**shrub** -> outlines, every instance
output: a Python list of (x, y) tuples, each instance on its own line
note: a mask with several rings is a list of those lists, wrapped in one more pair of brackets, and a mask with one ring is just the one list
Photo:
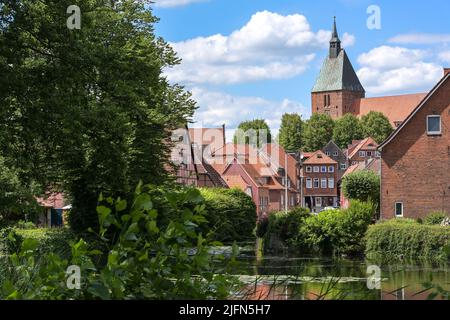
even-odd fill
[(2, 255), (6, 255), (11, 254), (18, 251), (20, 249), (20, 245), (23, 239), (16, 231), (15, 229), (11, 227), (7, 227), (0, 230), (0, 256)]
[(406, 258), (413, 259), (423, 259), (437, 261), (448, 259), (447, 249), (450, 244), (450, 228), (437, 226), (423, 225), (412, 222), (402, 222), (398, 220), (389, 221), (370, 226), (365, 238), (366, 240), (366, 254), (368, 258), (386, 260), (386, 261)]
[[(97, 207), (100, 230), (97, 235), (100, 240), (110, 245), (105, 266), (96, 267), (92, 259), (102, 253), (97, 250), (90, 250), (83, 240), (71, 244), (71, 255), (66, 261), (53, 252), (37, 259), (38, 240), (28, 238), (23, 241), (19, 252), (8, 257), (7, 265), (0, 274), (0, 299), (140, 299), (225, 299), (241, 285), (235, 277), (228, 276), (223, 272), (227, 267), (227, 263), (223, 263), (219, 270), (212, 267), (213, 259), (218, 260), (220, 256), (212, 256), (209, 252), (211, 243), (206, 240), (198, 232), (199, 223), (205, 222), (205, 211), (204, 201), (197, 189), (186, 189), (161, 193), (176, 214), (167, 226), (159, 226), (157, 218), (159, 213), (154, 207), (151, 196), (139, 186), (131, 206), (124, 200), (100, 199), (101, 205)], [(71, 290), (66, 287), (66, 271), (69, 264), (81, 267), (81, 290)], [(109, 233), (116, 238), (116, 242), (107, 238)]]
[(280, 212), (276, 212), (269, 215), (268, 222), (267, 231), (264, 236), (265, 246), (267, 250), (275, 250), (284, 249), (285, 246), (291, 250), (297, 249), (296, 250), (302, 249), (298, 245), (299, 228), (310, 215), (309, 210), (301, 208), (297, 208), (290, 211), (286, 214), (284, 211)]
[(298, 237), (302, 246), (306, 247), (308, 251), (325, 253), (346, 254), (356, 254), (364, 251), (364, 237), (368, 227), (371, 222), (375, 212), (375, 209), (372, 203), (353, 200), (348, 209), (324, 211), (306, 220), (304, 225), (300, 229), (300, 234)]
[(205, 205), (206, 213), (205, 217), (208, 222), (203, 228), (205, 234), (209, 232), (212, 239), (218, 241), (226, 243), (231, 243), (234, 241), (241, 242), (255, 239), (254, 233), (257, 217), (256, 206), (251, 198), (241, 190), (237, 189), (204, 188), (199, 190), (205, 201)]
[(428, 215), (423, 219), (423, 223), (427, 225), (440, 225), (445, 218), (449, 216), (444, 212), (436, 211), (438, 212), (433, 212)]
[(380, 188), (380, 179), (378, 175), (372, 171), (366, 170), (354, 172), (344, 177), (342, 183), (342, 189), (345, 196), (349, 199), (353, 199), (363, 201), (367, 201), (371, 200), (378, 204), (380, 196), (379, 192)]

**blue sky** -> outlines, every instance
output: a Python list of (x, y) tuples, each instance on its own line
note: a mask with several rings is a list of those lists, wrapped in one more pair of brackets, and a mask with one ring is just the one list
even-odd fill
[[(286, 112), (296, 112), (308, 119), (310, 115), (310, 92), (327, 51), (333, 17), (337, 17), (339, 35), (369, 97), (429, 91), (442, 75), (442, 66), (450, 66), (450, 29), (449, 24), (450, 0), (411, 1), (401, 0), (392, 1), (344, 0), (319, 0), (311, 1), (289, 0), (154, 0), (154, 14), (161, 19), (156, 28), (156, 33), (170, 42), (183, 60), (181, 66), (165, 71), (170, 80), (184, 85), (191, 91), (199, 106), (195, 116), (196, 126), (215, 127), (225, 123), (229, 129), (229, 136), (240, 121), (258, 118), (265, 118), (275, 133), (279, 127), (281, 115)], [(368, 29), (367, 21), (371, 15), (366, 12), (370, 5), (377, 5), (381, 14), (381, 29)]]

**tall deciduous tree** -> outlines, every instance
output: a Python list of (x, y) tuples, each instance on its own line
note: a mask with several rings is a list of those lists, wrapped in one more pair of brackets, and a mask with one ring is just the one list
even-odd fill
[(295, 114), (285, 114), (282, 116), (279, 137), (279, 144), (287, 151), (292, 152), (296, 152), (300, 150), (302, 146), (302, 137), (303, 123), (300, 115), (293, 113)]
[(304, 133), (304, 139), (303, 141), (304, 151), (308, 151), (313, 152), (321, 149), (333, 138), (333, 133), (334, 123), (332, 119), (329, 115), (321, 114), (315, 114), (312, 115), (310, 119), (306, 123)]
[(180, 62), (172, 48), (162, 39), (154, 35), (154, 25), (158, 19), (151, 14), (150, 1), (119, 0), (79, 0), (75, 2), (81, 8), (81, 29), (69, 29), (66, 23), (68, 6), (73, 5), (73, 0), (3, 0), (0, 12), (0, 129), (0, 148), (11, 166), (20, 170), (22, 183), (27, 184), (37, 181), (45, 188), (56, 185), (68, 192), (73, 200), (71, 224), (79, 232), (98, 223), (95, 209), (100, 191), (106, 196), (127, 198), (139, 179), (149, 183), (161, 183), (166, 180), (164, 167), (169, 161), (169, 144), (162, 141), (168, 141), (172, 130), (185, 124), (193, 115), (195, 104), (181, 86), (169, 84), (162, 71)]
[(239, 124), (233, 139), (234, 143), (243, 143), (248, 144), (255, 145), (259, 147), (266, 143), (270, 143), (272, 140), (271, 132), (269, 127), (265, 120), (259, 119), (249, 121), (245, 121)]
[(394, 130), (387, 117), (383, 113), (371, 111), (366, 115), (361, 118), (361, 122), (364, 135), (367, 137), (371, 137), (378, 143), (382, 143)]
[(336, 120), (333, 132), (333, 140), (341, 149), (345, 149), (354, 140), (359, 140), (364, 138), (363, 131), (360, 122), (358, 118), (352, 114), (348, 113), (341, 118)]

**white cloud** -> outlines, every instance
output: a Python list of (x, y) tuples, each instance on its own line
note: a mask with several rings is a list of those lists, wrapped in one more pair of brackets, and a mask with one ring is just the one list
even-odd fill
[[(299, 14), (287, 15), (285, 16), (267, 11), (262, 11), (254, 14), (246, 25), (227, 36), (218, 34), (207, 37), (201, 37), (171, 44), (183, 60), (181, 65), (165, 71), (171, 81), (192, 85), (204, 83), (223, 84), (239, 83), (270, 79), (284, 79), (296, 76), (304, 72), (315, 57), (316, 52), (322, 52), (328, 45), (331, 35), (330, 31), (320, 30), (316, 32), (312, 31), (306, 17)], [(355, 40), (354, 36), (346, 33), (342, 36), (344, 46), (354, 45)]]
[(206, 0), (152, 0), (155, 2), (155, 6), (158, 7), (165, 7), (165, 8), (181, 6), (187, 5), (192, 3), (208, 1)]
[(413, 91), (428, 91), (442, 76), (442, 67), (432, 62), (426, 62), (425, 60), (428, 56), (426, 51), (410, 49), (399, 47), (381, 46), (359, 56), (358, 61), (361, 66), (357, 73), (363, 85), (370, 95), (391, 94), (403, 93)]
[(439, 55), (440, 60), (441, 60), (446, 63), (450, 63), (450, 51), (443, 51), (445, 52), (441, 52)]
[(419, 45), (430, 44), (435, 44), (446, 43), (450, 42), (450, 34), (437, 34), (417, 33), (413, 33), (409, 34), (401, 34), (389, 39), (389, 43), (406, 44), (415, 44)]
[(197, 87), (192, 89), (193, 98), (198, 102), (199, 108), (196, 113), (194, 119), (196, 127), (218, 127), (225, 123), (227, 130), (227, 139), (231, 139), (239, 123), (246, 120), (261, 119), (265, 119), (271, 129), (273, 137), (277, 134), (281, 123), (281, 118), (284, 113), (297, 113), (302, 114), (304, 118), (309, 115), (309, 111), (300, 103), (286, 99), (279, 101), (272, 101), (257, 97), (235, 96), (221, 92), (211, 92)]

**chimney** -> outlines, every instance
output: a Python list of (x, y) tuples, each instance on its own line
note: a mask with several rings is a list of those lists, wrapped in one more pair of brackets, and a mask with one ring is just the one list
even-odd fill
[(226, 145), (226, 138), (225, 134), (226, 126), (225, 124), (222, 124), (223, 136), (223, 144)]
[(448, 75), (450, 72), (450, 68), (444, 68), (444, 77)]

